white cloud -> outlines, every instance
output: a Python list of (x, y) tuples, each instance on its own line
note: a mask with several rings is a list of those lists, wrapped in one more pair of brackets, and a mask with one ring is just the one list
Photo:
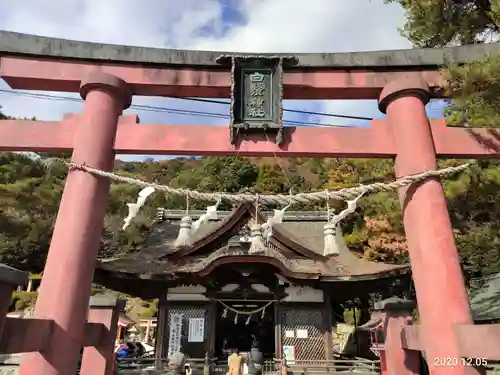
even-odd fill
[[(70, 39), (109, 43), (157, 47), (247, 52), (341, 52), (409, 48), (409, 43), (399, 35), (397, 28), (402, 25), (404, 19), (402, 10), (397, 6), (384, 4), (383, 0), (358, 0), (354, 1), (336, 0), (181, 0), (56, 0), (46, 1), (32, 0), (3, 0), (0, 4), (0, 29)], [(64, 113), (80, 111), (80, 105), (71, 102), (33, 99), (10, 95), (0, 94), (0, 104), (8, 115), (34, 117), (46, 120), (59, 119)], [(375, 102), (338, 101), (310, 102), (291, 101), (285, 104), (288, 108), (373, 117), (379, 115)], [(134, 103), (162, 107), (181, 108), (212, 112), (223, 112), (228, 110), (221, 106), (161, 98), (135, 98)], [(156, 123), (186, 123), (223, 124), (225, 120), (183, 116), (156, 112), (138, 112), (143, 122)], [(340, 124), (353, 122), (311, 116), (310, 121)]]
[(384, 4), (382, 0), (359, 0), (350, 2), (339, 0), (312, 0), (308, 2), (301, 0), (244, 0), (240, 5), (246, 16), (247, 21), (245, 25), (232, 28), (226, 36), (215, 40), (209, 37), (194, 38), (187, 48), (215, 50), (236, 50), (242, 52), (345, 52), (405, 48), (409, 47), (409, 42), (400, 36), (396, 28), (402, 25), (403, 11), (397, 6)]

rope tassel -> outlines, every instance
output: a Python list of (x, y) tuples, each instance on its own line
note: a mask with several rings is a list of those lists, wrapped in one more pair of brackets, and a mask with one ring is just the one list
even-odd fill
[(250, 314), (246, 320), (245, 325), (249, 325), (249, 324), (251, 320), (251, 316)]
[(189, 209), (189, 198), (187, 195), (186, 200), (186, 216), (181, 219), (180, 228), (178, 236), (175, 243), (175, 247), (183, 247), (192, 245), (192, 237), (199, 229), (202, 225), (206, 224), (210, 220), (216, 220), (218, 217), (217, 209), (221, 202), (220, 197), (217, 201), (215, 205), (207, 207), (206, 213), (202, 214), (194, 223), (188, 213)]
[(330, 209), (328, 203), (328, 192), (326, 192), (327, 202), (327, 213), (328, 221), (324, 227), (324, 256), (333, 255), (338, 255), (342, 251), (348, 251), (347, 247), (343, 238), (340, 222), (355, 211), (357, 206), (357, 201), (364, 195), (364, 191), (358, 196), (355, 199), (347, 201), (347, 208), (339, 213), (330, 217)]
[(289, 204), (280, 210), (274, 210), (274, 214), (272, 217), (268, 218), (266, 222), (262, 227), (263, 231), (263, 235), (268, 243), (272, 235), (272, 230), (274, 225), (282, 224), (285, 214), (286, 210), (292, 205), (290, 204)]
[(181, 219), (179, 234), (175, 242), (175, 247), (191, 246), (192, 244), (191, 232), (192, 226), (192, 220), (190, 216), (186, 216)]
[(251, 242), (250, 247), (247, 254), (251, 255), (265, 252), (266, 247), (264, 241), (262, 230), (262, 226), (259, 224), (255, 223), (253, 224), (252, 224), (250, 228), (251, 232)]
[(336, 241), (336, 225), (330, 222), (324, 225), (324, 250), (323, 255), (325, 256), (338, 255), (339, 253), (338, 247)]

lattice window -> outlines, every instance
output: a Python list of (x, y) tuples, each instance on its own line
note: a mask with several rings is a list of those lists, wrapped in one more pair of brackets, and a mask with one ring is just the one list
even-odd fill
[[(282, 346), (294, 346), (295, 360), (326, 360), (325, 347), (325, 341), (323, 332), (324, 328), (323, 314), (321, 308), (300, 308), (284, 307), (281, 314), (282, 330)], [(305, 335), (308, 337), (303, 337)]]
[[(206, 308), (200, 307), (174, 307), (168, 309), (167, 332), (168, 353), (171, 354), (178, 349), (187, 356), (191, 358), (204, 358), (206, 350), (208, 346), (208, 313)], [(203, 342), (190, 342), (189, 339), (190, 319), (203, 319)], [(179, 333), (179, 330), (175, 328), (171, 330), (172, 319), (182, 314), (180, 337), (176, 337)]]

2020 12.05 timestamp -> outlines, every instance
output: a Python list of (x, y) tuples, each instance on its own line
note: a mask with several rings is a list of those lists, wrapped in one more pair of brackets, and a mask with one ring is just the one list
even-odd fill
[(487, 366), (487, 360), (483, 358), (468, 358), (446, 357), (438, 357), (434, 359), (434, 366), (439, 367), (454, 367), (460, 365), (470, 367), (474, 367)]

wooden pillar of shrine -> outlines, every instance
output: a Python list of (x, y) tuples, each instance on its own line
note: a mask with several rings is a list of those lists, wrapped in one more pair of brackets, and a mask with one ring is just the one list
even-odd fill
[(274, 304), (273, 315), (274, 313), (274, 322), (275, 344), (275, 358), (278, 360), (284, 360), (283, 350), (282, 329), (282, 320), (281, 322), (282, 315), (281, 310), (281, 306), (280, 302), (278, 298), (276, 298), (276, 302)]
[(162, 368), (164, 363), (161, 359), (166, 359), (168, 354), (168, 344), (167, 340), (168, 332), (168, 317), (167, 294), (166, 290), (165, 293), (160, 296), (158, 304), (157, 322), (155, 342), (155, 357), (160, 359), (156, 364), (158, 368)]
[(333, 349), (332, 326), (332, 309), (331, 302), (332, 304), (331, 297), (329, 291), (323, 289), (324, 300), (323, 305), (324, 332), (325, 348), (325, 354), (326, 360), (334, 360)]
[[(429, 178), (422, 182), (399, 190), (405, 230), (407, 239), (421, 322), (422, 337), (431, 375), (472, 374), (475, 370), (463, 367), (460, 360), (457, 366), (433, 366), (436, 358), (460, 358), (458, 339), (453, 328), (458, 324), (473, 324), (470, 308), (447, 208), (444, 192), (439, 178)], [(436, 169), (436, 157), (431, 128), (424, 108), (430, 99), (430, 94), (426, 83), (418, 79), (404, 78), (388, 84), (381, 93), (378, 106), (382, 112), (387, 114), (387, 120), (392, 130), (397, 150), (396, 165), (396, 173), (399, 177)]]
[[(43, 352), (26, 355), (20, 366), (20, 375), (69, 375), (75, 373), (79, 361), (96, 258), (99, 247), (109, 188), (110, 180), (76, 169), (70, 169), (66, 181), (53, 234), (35, 310), (35, 317), (55, 320), (55, 328), (52, 333), (51, 338)], [(127, 84), (117, 77), (99, 72), (89, 75), (88, 79), (81, 84), (80, 93), (85, 102), (83, 114), (76, 116), (73, 138), (73, 162), (106, 171), (112, 170), (114, 161), (114, 153), (113, 149), (118, 121), (122, 111), (131, 104), (131, 93)]]

